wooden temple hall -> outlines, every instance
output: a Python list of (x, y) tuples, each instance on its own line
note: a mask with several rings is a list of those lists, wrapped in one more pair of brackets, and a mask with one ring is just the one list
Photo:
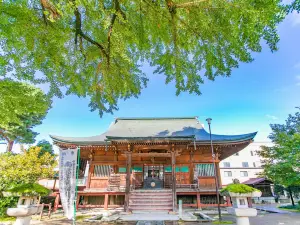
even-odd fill
[[(217, 206), (217, 196), (215, 182), (215, 173), (219, 173), (219, 161), (231, 156), (244, 148), (252, 141), (256, 133), (237, 135), (219, 135), (211, 134), (216, 158), (214, 168), (210, 144), (210, 136), (195, 116), (188, 118), (116, 118), (106, 132), (98, 136), (86, 137), (82, 138), (51, 136), (55, 144), (62, 149), (80, 147), (80, 172), (79, 176), (82, 180), (77, 197), (77, 207), (81, 208), (88, 207), (102, 207), (106, 209), (120, 207), (124, 207), (126, 211), (137, 210), (163, 210), (176, 211), (178, 200), (182, 199), (184, 207), (196, 207)], [(226, 206), (227, 202), (220, 196), (221, 205)], [(221, 180), (219, 182), (221, 188)]]

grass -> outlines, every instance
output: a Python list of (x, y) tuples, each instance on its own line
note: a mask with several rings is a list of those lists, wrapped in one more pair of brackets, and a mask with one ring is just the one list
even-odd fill
[(0, 217), (0, 222), (7, 222), (14, 221), (17, 219), (14, 217)]
[(231, 221), (216, 221), (212, 222), (212, 224), (233, 224), (233, 222)]
[(300, 205), (294, 205), (296, 206), (290, 205), (286, 205), (284, 206), (280, 206), (278, 207), (279, 209), (293, 212), (300, 212)]
[(91, 217), (93, 216), (90, 215), (78, 215), (80, 216), (76, 216), (76, 221), (78, 221), (79, 222)]

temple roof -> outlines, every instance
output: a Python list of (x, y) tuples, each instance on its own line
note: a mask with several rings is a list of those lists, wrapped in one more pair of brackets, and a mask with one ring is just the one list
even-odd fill
[[(198, 143), (210, 143), (210, 136), (209, 134), (200, 123), (196, 117), (181, 117), (179, 118), (117, 118), (110, 126), (106, 132), (100, 135), (88, 137), (63, 137), (52, 135), (50, 135), (54, 142), (81, 145), (101, 145), (111, 141), (124, 140), (155, 140), (159, 139), (170, 140), (188, 140), (195, 141)], [(241, 142), (253, 139), (257, 132), (238, 135), (222, 135), (212, 134), (213, 143), (224, 143)]]

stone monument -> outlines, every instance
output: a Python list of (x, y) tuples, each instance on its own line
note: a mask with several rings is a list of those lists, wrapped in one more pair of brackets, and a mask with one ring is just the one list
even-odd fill
[(240, 184), (238, 180), (235, 179), (233, 184), (228, 185), (227, 187), (221, 190), (221, 194), (224, 196), (231, 197), (232, 203), (232, 207), (228, 207), (227, 209), (228, 213), (236, 216), (237, 225), (250, 225), (249, 218), (250, 217), (258, 216), (257, 215), (257, 210), (253, 208), (249, 208), (248, 199), (249, 198), (256, 197), (260, 197), (262, 193), (260, 191), (249, 186), (244, 184)]

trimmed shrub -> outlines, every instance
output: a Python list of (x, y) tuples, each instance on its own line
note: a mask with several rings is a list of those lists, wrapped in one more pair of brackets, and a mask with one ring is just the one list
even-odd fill
[(0, 197), (0, 217), (7, 217), (6, 210), (7, 212), (7, 208), (16, 207), (18, 201), (18, 197)]

